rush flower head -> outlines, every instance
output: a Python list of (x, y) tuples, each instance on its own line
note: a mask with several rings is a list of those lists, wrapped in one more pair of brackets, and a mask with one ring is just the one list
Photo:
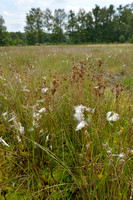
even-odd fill
[(119, 120), (119, 115), (113, 111), (109, 111), (106, 115), (106, 116), (107, 121), (111, 122), (109, 121), (115, 121)]

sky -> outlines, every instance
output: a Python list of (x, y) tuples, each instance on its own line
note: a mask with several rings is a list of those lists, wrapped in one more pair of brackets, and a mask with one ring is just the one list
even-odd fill
[(133, 0), (87, 0), (0, 0), (0, 15), (2, 15), (5, 21), (5, 24), (9, 32), (14, 32), (19, 31), (24, 32), (24, 26), (26, 25), (25, 21), (26, 13), (29, 13), (30, 9), (33, 8), (37, 8), (39, 7), (42, 11), (48, 8), (52, 11), (59, 8), (64, 9), (65, 9), (66, 12), (70, 10), (71, 9), (75, 11), (76, 12), (80, 9), (78, 8), (83, 8), (87, 11), (86, 12), (90, 11), (94, 8), (96, 4), (102, 7), (106, 6), (107, 7), (111, 4), (113, 4), (115, 7), (116, 9), (120, 5), (122, 4), (123, 6), (128, 4), (132, 4)]

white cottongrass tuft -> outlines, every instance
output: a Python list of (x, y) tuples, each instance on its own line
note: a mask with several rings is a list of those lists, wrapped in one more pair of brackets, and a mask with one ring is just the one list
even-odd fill
[(44, 80), (46, 80), (46, 76), (45, 76), (41, 78)]
[(81, 105), (77, 105), (79, 106), (74, 106), (74, 110), (75, 110), (74, 116), (75, 120), (79, 121), (80, 122), (84, 120), (84, 111), (85, 111), (89, 112), (94, 113), (95, 109), (87, 108), (88, 107)]
[(48, 90), (48, 88), (42, 88), (41, 92), (44, 93), (46, 93)]
[(36, 100), (36, 102), (41, 103), (39, 102), (44, 102), (44, 99), (39, 99), (41, 100)]
[(27, 86), (24, 86), (22, 90), (24, 92), (29, 92), (31, 91), (27, 89)]
[(74, 116), (75, 120), (79, 121), (80, 122), (84, 120), (84, 111), (86, 107), (82, 105), (78, 105), (80, 106), (74, 106), (75, 111)]
[(44, 107), (39, 110), (36, 109), (36, 106), (33, 106), (33, 127), (36, 126), (34, 127), (39, 127), (39, 125), (38, 121), (41, 119), (42, 115), (41, 114), (45, 112), (46, 112), (46, 108), (44, 108)]
[(44, 108), (42, 108), (37, 112), (41, 113), (44, 113), (46, 110), (46, 108), (42, 107)]
[(3, 119), (6, 121), (7, 119), (7, 112), (6, 112), (2, 114)]
[(1, 142), (3, 146), (11, 147), (1, 138), (3, 137), (0, 137), (0, 138), (0, 144)]
[(34, 128), (32, 127), (27, 130), (30, 132), (34, 131)]
[(109, 121), (115, 121), (119, 120), (119, 115), (113, 111), (109, 111), (106, 115), (106, 116), (107, 121), (111, 122)]
[(82, 129), (84, 127), (88, 125), (85, 121), (81, 121), (77, 126), (75, 130), (78, 131)]
[(21, 139), (18, 134), (16, 137), (19, 143), (20, 141), (21, 143)]
[(112, 153), (112, 148), (108, 148), (107, 153), (110, 154)]
[(16, 121), (17, 120), (14, 120), (15, 126), (16, 129), (22, 134), (24, 134), (24, 128), (21, 123)]
[(98, 86), (93, 87), (96, 89), (97, 89), (100, 87)]
[(133, 150), (132, 149), (128, 149), (127, 152), (128, 154), (133, 155)]
[(39, 123), (35, 120), (33, 120), (33, 127), (37, 127), (36, 128), (40, 127)]
[(46, 138), (46, 142), (50, 141), (49, 140), (49, 135), (47, 135)]
[(20, 82), (18, 83), (22, 83), (22, 82), (20, 74), (16, 74), (14, 78)]
[[(95, 109), (87, 108), (88, 107), (81, 105), (77, 105), (79, 106), (74, 106), (75, 113), (74, 114), (74, 119), (78, 121), (79, 123), (76, 128), (76, 131), (80, 130), (84, 127), (88, 125), (85, 119), (84, 112), (85, 111), (92, 113), (94, 113)], [(87, 121), (90, 122), (90, 118), (88, 118)]]
[(123, 159), (125, 156), (125, 154), (123, 153), (121, 153), (118, 155), (119, 159)]

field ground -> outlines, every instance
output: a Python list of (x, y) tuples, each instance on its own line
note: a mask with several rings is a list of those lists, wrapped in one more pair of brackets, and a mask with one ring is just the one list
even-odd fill
[(126, 200), (133, 199), (133, 91), (133, 44), (112, 45), (86, 45), (64, 46), (47, 46), (25, 47), (0, 47), (0, 197), (1, 200), (28, 200), (47, 199), (56, 200), (60, 199), (89, 200)]

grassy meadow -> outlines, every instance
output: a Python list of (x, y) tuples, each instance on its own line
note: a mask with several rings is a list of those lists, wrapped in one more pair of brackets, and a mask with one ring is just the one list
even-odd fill
[(26, 47), (0, 47), (0, 200), (6, 200), (67, 200), (129, 200), (133, 199), (133, 45), (129, 44), (117, 45), (112, 45), (46, 46)]

